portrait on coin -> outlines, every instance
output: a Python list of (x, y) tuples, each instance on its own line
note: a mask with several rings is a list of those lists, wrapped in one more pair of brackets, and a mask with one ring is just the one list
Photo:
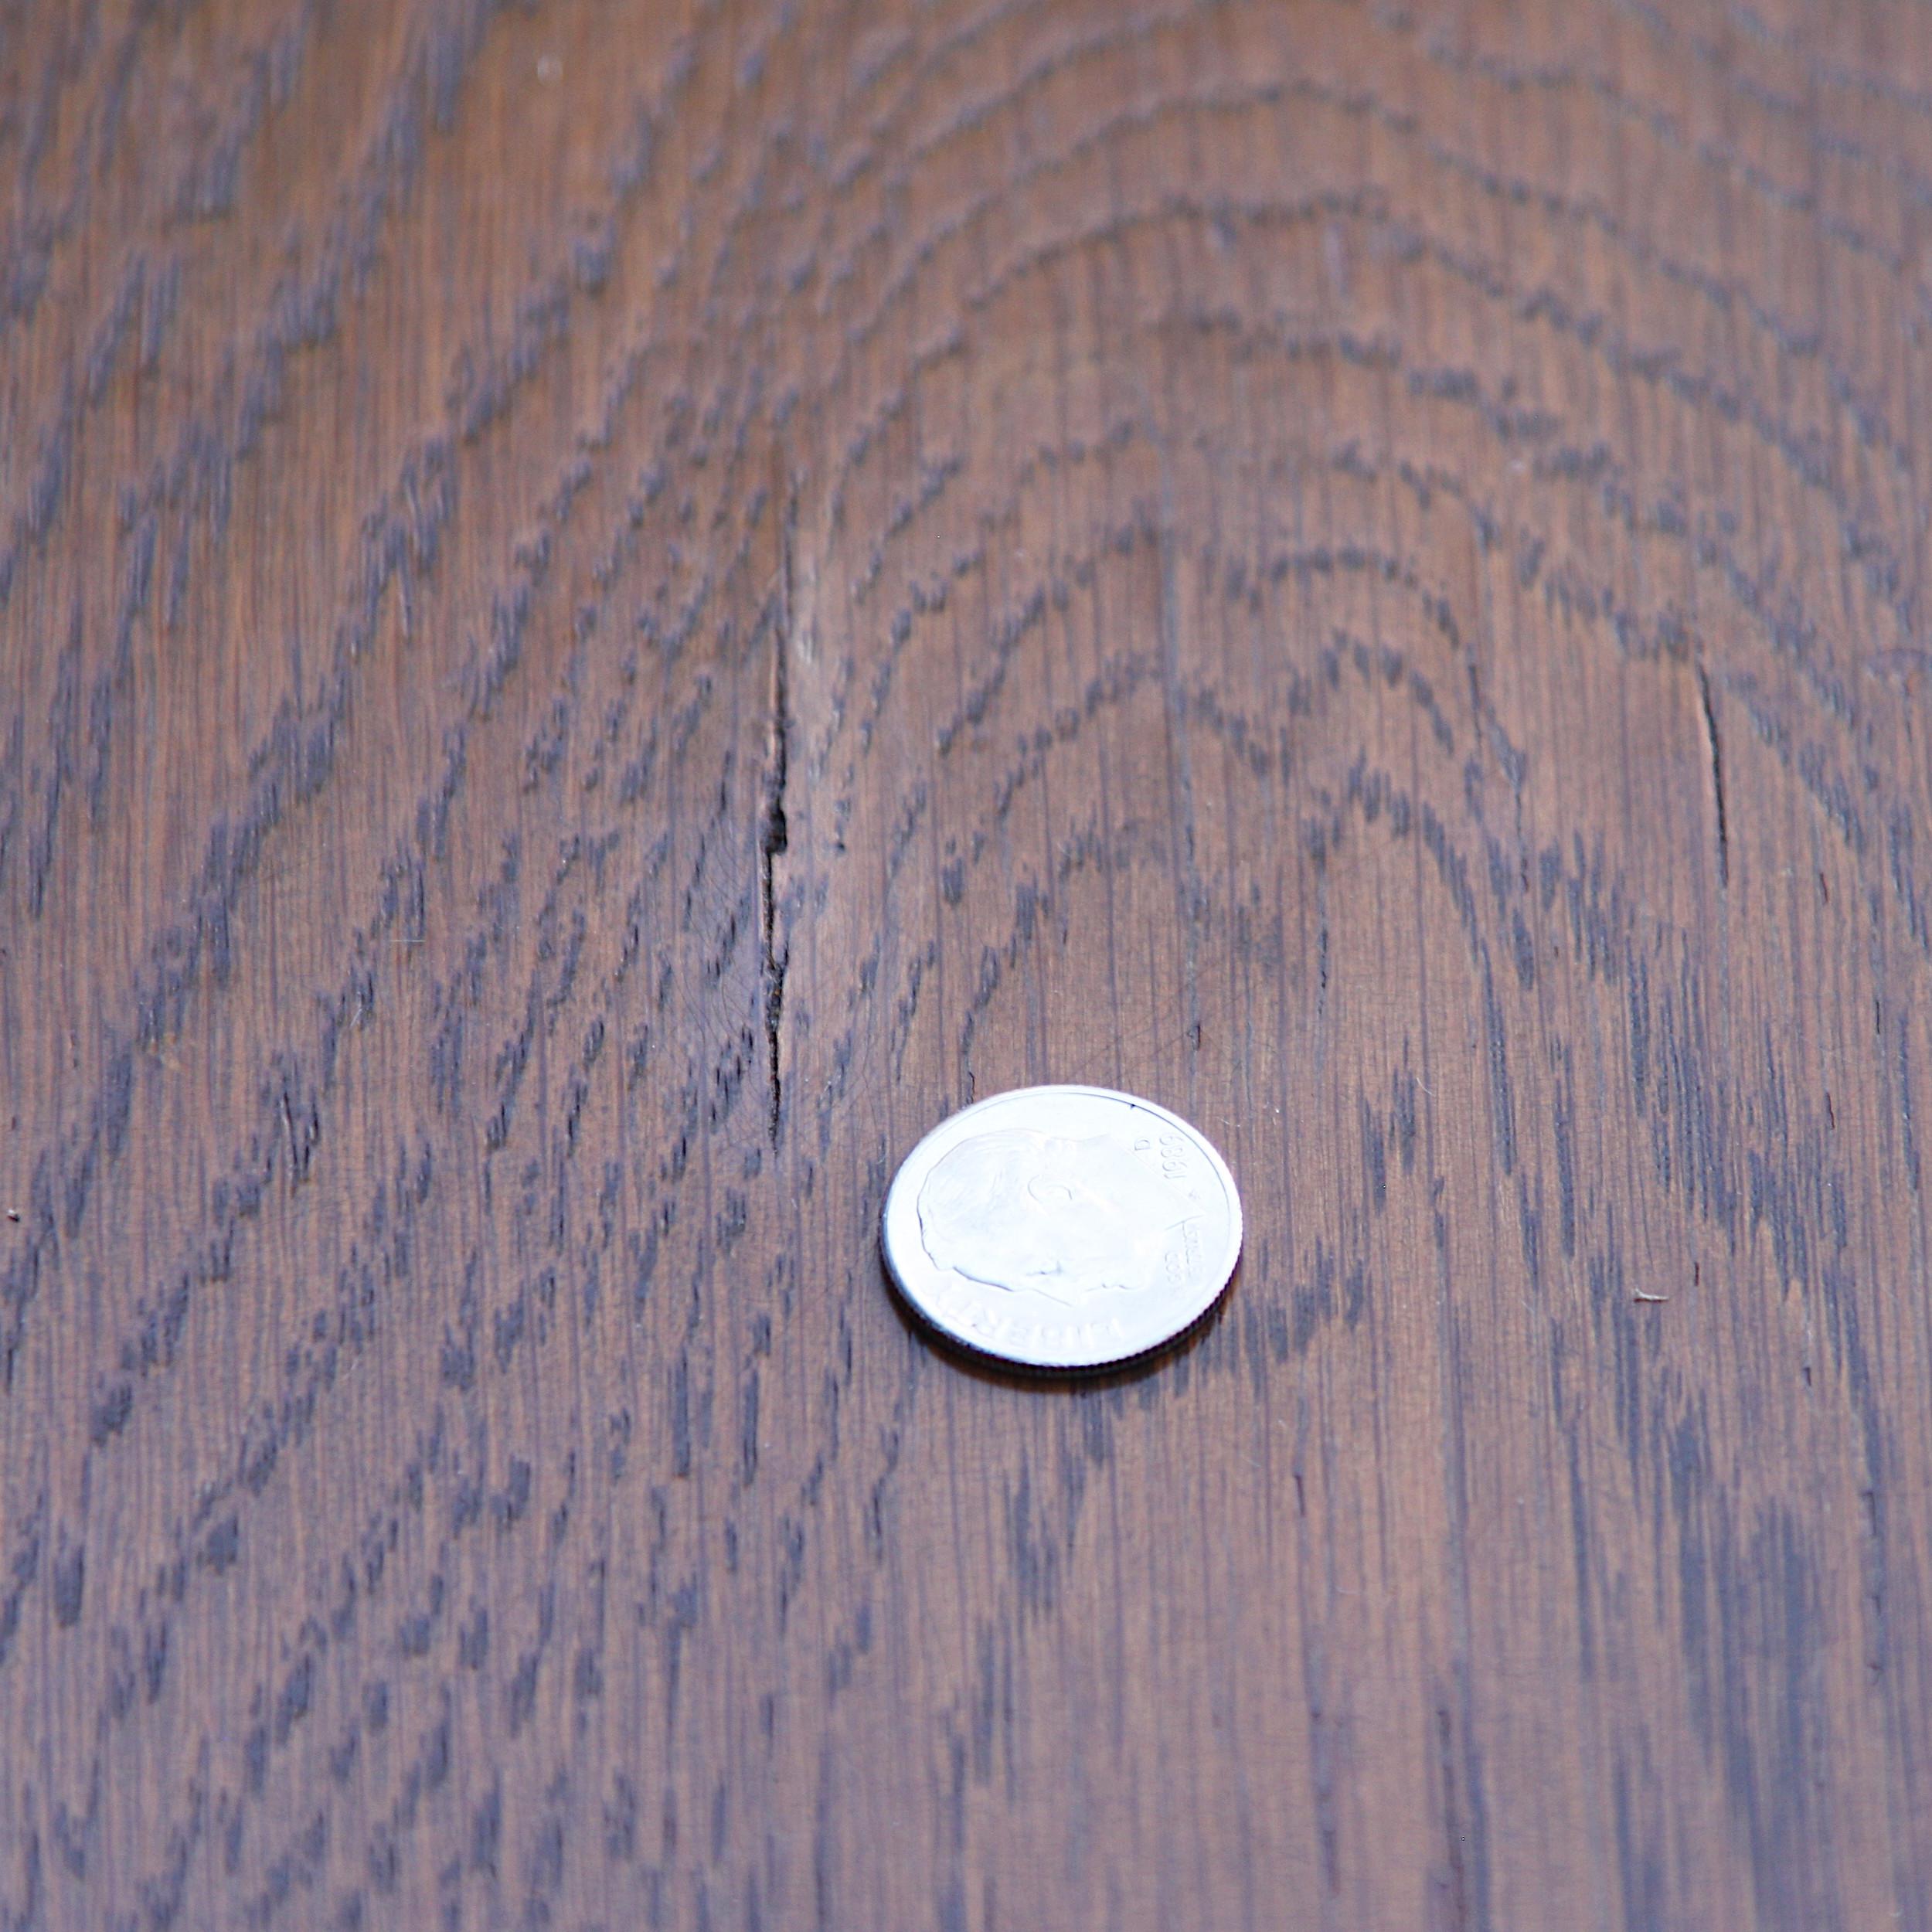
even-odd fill
[(934, 1265), (1013, 1293), (1032, 1291), (1062, 1304), (1077, 1305), (1097, 1294), (1149, 1288), (1162, 1284), (1196, 1207), (1185, 1192), (1118, 1136), (1073, 1138), (1008, 1128), (975, 1135), (954, 1146), (936, 1164), (918, 1192), (917, 1209), (922, 1244)]

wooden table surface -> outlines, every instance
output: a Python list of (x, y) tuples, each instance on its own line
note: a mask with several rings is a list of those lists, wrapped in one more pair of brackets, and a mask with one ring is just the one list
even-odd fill
[[(1026, 1932), (1932, 1927), (1932, 1329), (1924, 1143), (1932, 1134), (1932, 15), (1901, 0), (1425, 4), (493, 0), (12, 0), (0, 36), (0, 1927)], [(1034, 1382), (936, 1346), (889, 1290), (875, 1233), (889, 1175), (922, 1133), (970, 1098), (1043, 1080), (1124, 1086), (1185, 1113), (1224, 1149), (1246, 1198), (1247, 1252), (1219, 1310), (1165, 1357), (1096, 1379)]]

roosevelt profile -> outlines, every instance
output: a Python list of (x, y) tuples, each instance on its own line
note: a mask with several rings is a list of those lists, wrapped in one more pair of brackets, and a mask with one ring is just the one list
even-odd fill
[(1009, 1292), (1033, 1291), (1062, 1304), (1076, 1304), (1097, 1294), (1160, 1286), (1165, 1255), (1192, 1209), (1188, 1198), (1117, 1137), (1067, 1138), (1021, 1129), (1001, 1129), (963, 1140), (937, 1162), (920, 1189), (917, 1203), (922, 1243), (934, 1265)]

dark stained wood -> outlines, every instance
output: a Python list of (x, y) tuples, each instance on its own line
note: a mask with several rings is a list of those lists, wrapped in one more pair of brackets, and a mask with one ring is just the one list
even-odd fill
[[(1923, 1139), (1932, 1129), (1932, 15), (1900, 0), (1421, 5), (419, 1), (15, 0), (0, 26), (0, 1928), (1154, 1929), (1932, 1927), (1932, 1301)], [(1241, 1179), (1250, 1234), (1231, 1296), (1187, 1347), (1138, 1370), (1070, 1385), (1007, 1376), (935, 1348), (888, 1293), (874, 1230), (893, 1165), (971, 1097), (1043, 1079), (1133, 1087), (1199, 1121)]]

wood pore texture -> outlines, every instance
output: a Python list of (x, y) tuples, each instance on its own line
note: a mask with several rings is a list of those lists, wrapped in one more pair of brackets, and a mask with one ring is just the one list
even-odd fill
[[(0, 32), (0, 1927), (978, 1932), (1932, 1927), (1932, 1348), (1924, 1138), (1931, 1130), (1932, 18), (1897, 1), (1429, 5), (412, 0), (15, 0)], [(921, 1134), (975, 1096), (1049, 1080), (1126, 1087), (1182, 1111), (1223, 1148), (1245, 1194), (1247, 1250), (1226, 1302), (1181, 1348), (1128, 1372), (1036, 1382), (936, 1346), (888, 1289), (876, 1232), (889, 1176)]]

